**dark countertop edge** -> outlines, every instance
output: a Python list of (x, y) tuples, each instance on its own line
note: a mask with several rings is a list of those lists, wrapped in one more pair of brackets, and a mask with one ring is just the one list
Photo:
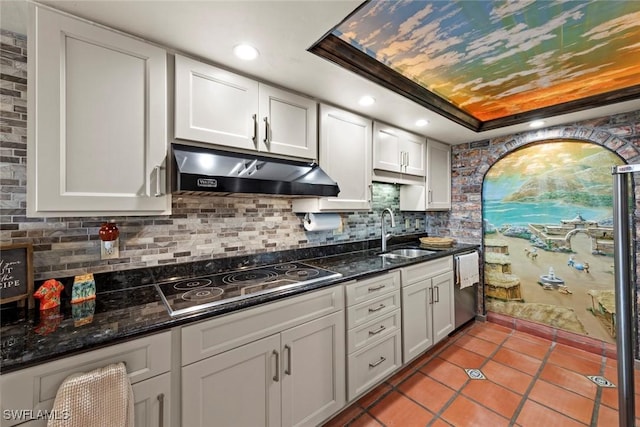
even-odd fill
[[(338, 285), (342, 283), (366, 278), (404, 267), (445, 257), (472, 250), (479, 250), (479, 245), (461, 243), (450, 249), (439, 250), (432, 254), (414, 258), (400, 259), (388, 266), (334, 279), (316, 282), (307, 285), (270, 293), (210, 308), (204, 311), (168, 319), (147, 327), (119, 335), (91, 345), (37, 358), (22, 362), (0, 367), (0, 374), (6, 374), (42, 364), (119, 344), (171, 329), (175, 327), (180, 327), (228, 314), (256, 307), (260, 305), (295, 296), (315, 290)], [(344, 258), (350, 256), (359, 258), (361, 262), (377, 256), (380, 248), (371, 249), (320, 257), (297, 260), (306, 263), (320, 267), (327, 259), (337, 257)], [(408, 247), (408, 244), (398, 244), (388, 247), (392, 249), (398, 247)], [(131, 306), (132, 310), (138, 306)], [(359, 262), (354, 259), (353, 263)]]

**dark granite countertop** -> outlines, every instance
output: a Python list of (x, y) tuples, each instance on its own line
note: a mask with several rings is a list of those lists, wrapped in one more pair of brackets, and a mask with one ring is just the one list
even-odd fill
[[(3, 374), (60, 358), (110, 345), (231, 312), (240, 310), (313, 290), (380, 273), (393, 269), (474, 249), (478, 245), (463, 244), (422, 257), (409, 259), (387, 259), (377, 256), (381, 249), (374, 242), (334, 245), (329, 247), (269, 253), (252, 256), (215, 260), (158, 268), (151, 268), (96, 275), (97, 296), (95, 300), (72, 306), (68, 300), (69, 277), (65, 286), (65, 291), (60, 308), (48, 313), (17, 308), (3, 309), (1, 313), (0, 341), (0, 370)], [(215, 306), (205, 311), (175, 318), (170, 317), (153, 283), (172, 277), (192, 277), (262, 265), (276, 264), (295, 260), (340, 273), (342, 278), (313, 283)], [(390, 248), (416, 246), (405, 242), (390, 246)], [(415, 236), (411, 236), (411, 242), (416, 242)]]

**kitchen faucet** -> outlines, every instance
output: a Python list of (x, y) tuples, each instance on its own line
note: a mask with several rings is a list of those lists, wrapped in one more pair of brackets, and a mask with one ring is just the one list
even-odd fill
[(395, 227), (395, 222), (393, 213), (390, 208), (385, 208), (381, 214), (381, 240), (382, 252), (386, 252), (387, 248), (387, 241), (394, 235), (391, 233), (386, 233), (385, 221), (384, 220), (385, 213), (389, 213), (391, 221), (391, 227)]

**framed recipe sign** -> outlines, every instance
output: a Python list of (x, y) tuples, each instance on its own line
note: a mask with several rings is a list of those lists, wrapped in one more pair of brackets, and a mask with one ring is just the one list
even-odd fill
[[(0, 245), (0, 304), (28, 299), (30, 307), (34, 306), (31, 297), (33, 293), (33, 268), (32, 264), (33, 254), (33, 249), (31, 244), (13, 244), (9, 245)], [(21, 305), (25, 304), (22, 301)]]

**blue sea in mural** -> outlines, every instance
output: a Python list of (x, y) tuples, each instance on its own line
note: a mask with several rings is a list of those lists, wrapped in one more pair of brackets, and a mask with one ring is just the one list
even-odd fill
[(591, 208), (583, 206), (572, 205), (551, 201), (535, 203), (505, 203), (498, 200), (484, 200), (483, 213), (485, 221), (496, 227), (500, 227), (506, 224), (513, 225), (521, 225), (525, 226), (530, 223), (543, 224), (559, 224), (561, 220), (566, 220), (575, 218), (578, 213), (586, 220), (597, 221), (611, 219), (613, 214), (611, 208)]

